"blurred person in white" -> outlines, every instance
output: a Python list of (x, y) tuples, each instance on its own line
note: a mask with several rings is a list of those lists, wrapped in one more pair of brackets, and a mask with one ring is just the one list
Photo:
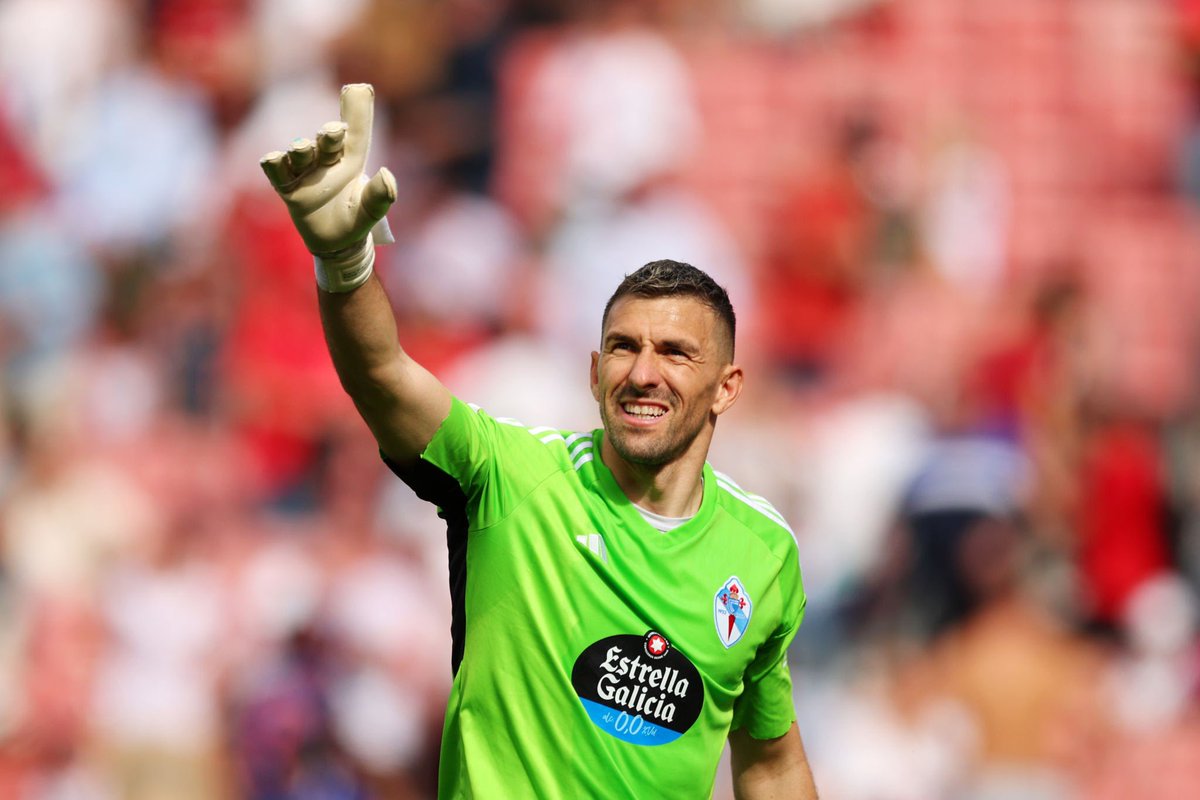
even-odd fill
[(579, 303), (579, 298), (602, 296), (605, 287), (613, 286), (622, 278), (621, 264), (637, 263), (643, 255), (669, 253), (688, 263), (712, 264), (711, 276), (726, 289), (739, 310), (752, 311), (754, 299), (741, 253), (721, 221), (693, 195), (674, 188), (663, 188), (603, 209), (573, 211), (552, 234), (543, 257), (544, 269), (537, 308), (538, 328), (543, 336), (563, 347), (576, 350), (588, 347), (600, 325), (601, 309)]
[(168, 30), (165, 15), (155, 16), (152, 4), (140, 19), (140, 39), (128, 57), (111, 66), (84, 97), (77, 98), (71, 136), (55, 154), (55, 165), (59, 172), (61, 210), (78, 239), (120, 258), (148, 247), (160, 246), (195, 218), (197, 198), (204, 198), (205, 179), (216, 169), (217, 133), (208, 99), (183, 76), (174, 74), (169, 40), (159, 35)]
[(848, 396), (829, 407), (811, 410), (801, 429), (786, 439), (795, 461), (785, 473), (796, 486), (802, 521), (797, 531), (806, 577), (810, 636), (829, 636), (823, 647), (813, 649), (810, 656), (819, 663), (834, 666), (857, 655), (847, 639), (847, 613), (887, 558), (887, 544), (907, 488), (931, 448), (931, 421), (923, 406), (901, 393), (877, 391)]
[(328, 512), (319, 555), (327, 576), (321, 621), (344, 654), (328, 688), (333, 735), (384, 797), (399, 797), (410, 784), (434, 792), (433, 768), (422, 761), (435, 746), (450, 684), (445, 667), (452, 655), (445, 633), (452, 625), (443, 555), (435, 568), (425, 556), (440, 537), (437, 525), (420, 531), (419, 537), (389, 536), (375, 513), (381, 474), (376, 441), (364, 427), (347, 425), (332, 441), (323, 471), (322, 507)]
[[(468, 191), (455, 186), (451, 177), (441, 175), (432, 177), (414, 207), (398, 246), (381, 265), (381, 274), (396, 291), (396, 306), (408, 336), (428, 349), (431, 366), (449, 362), (502, 334), (510, 325), (510, 311), (520, 302), (521, 279), (526, 253), (516, 224), (502, 207), (486, 195)], [(440, 357), (431, 352), (435, 348), (445, 354)]]
[(1169, 800), (1185, 800), (1195, 794), (1200, 767), (1195, 755), (1200, 744), (1200, 716), (1197, 699), (1200, 651), (1197, 645), (1197, 599), (1194, 589), (1176, 573), (1165, 572), (1143, 582), (1127, 601), (1121, 620), (1121, 641), (1102, 684), (1113, 725), (1103, 738), (1103, 749), (1094, 763), (1081, 765), (1079, 780), (1084, 787), (1083, 794), (1091, 800), (1112, 800), (1132, 796)]
[(137, 34), (136, 18), (128, 0), (8, 0), (0, 5), (0, 111), (22, 121), (22, 141), (27, 144), (42, 168), (56, 181), (68, 175), (68, 156), (80, 146), (78, 120), (100, 82), (133, 51)]
[(694, 103), (688, 68), (675, 48), (653, 27), (654, 9), (648, 4), (623, 0), (583, 4), (586, 12), (560, 34), (531, 76), (529, 108), (537, 141), (551, 146), (540, 155), (547, 161), (542, 179), (549, 183), (543, 188), (551, 213), (619, 200), (651, 178), (673, 171), (690, 154), (700, 135), (698, 112)]
[(225, 604), (223, 585), (204, 545), (203, 528), (193, 526), (198, 520), (175, 519), (161, 527), (107, 577), (99, 610), (111, 636), (97, 668), (91, 718), (106, 774), (119, 796), (128, 800), (150, 800), (163, 797), (204, 800), (224, 794), (219, 762), (221, 711), (218, 689), (229, 650), (225, 625), (233, 610)]
[[(456, 674), (442, 754), (439, 794), (577, 796), (672, 781), (681, 796), (709, 795), (721, 745), (728, 736), (738, 797), (816, 797), (793, 714), (786, 651), (802, 617), (804, 601), (793, 539), (775, 510), (712, 471), (704, 462), (716, 420), (739, 396), (743, 372), (732, 363), (734, 322), (727, 295), (702, 272), (679, 262), (652, 262), (626, 281), (610, 302), (602, 332), (604, 353), (592, 352), (590, 383), (607, 430), (550, 436), (469, 408), (400, 348), (388, 298), (373, 273), (375, 232), (396, 195), (395, 179), (384, 169), (369, 178), (362, 172), (369, 146), (374, 97), (368, 85), (350, 85), (342, 93), (342, 121), (325, 124), (317, 137), (265, 155), (260, 165), (283, 200), (315, 260), (322, 322), (338, 373), (393, 469), (442, 506), (450, 536), (453, 584), (455, 604), (454, 653)], [(661, 671), (644, 663), (636, 681), (673, 681), (650, 706), (630, 704), (629, 685), (614, 696), (605, 677), (624, 646), (654, 659), (672, 656)], [(702, 575), (719, 571), (738, 570), (712, 593)], [(600, 534), (570, 536), (570, 531), (598, 526), (612, 527), (607, 547)], [(689, 559), (690, 570), (667, 561), (664, 546)], [(658, 275), (662, 292), (627, 288)], [(639, 633), (649, 623), (677, 632), (674, 644), (656, 630)], [(667, 582), (659, 579), (668, 562), (684, 573)], [(749, 628), (750, 592), (756, 597), (758, 625)], [(731, 650), (746, 630), (758, 645)], [(639, 634), (613, 637), (631, 624)], [(679, 592), (696, 601), (679, 608)], [(643, 712), (655, 721), (644, 734)], [(704, 709), (704, 723), (688, 736)], [(666, 698), (669, 690), (685, 710)]]
[(986, 144), (965, 119), (952, 118), (934, 133), (936, 139), (926, 167), (928, 176), (921, 216), (921, 235), (932, 265), (947, 279), (974, 294), (985, 296), (1002, 287), (1008, 262), (1010, 217), (1012, 200), (1008, 167), (1000, 155)]
[(157, 525), (162, 505), (127, 473), (96, 453), (94, 420), (89, 417), (80, 376), (69, 364), (55, 362), (39, 372), (30, 383), (26, 401), (17, 412), (22, 459), (0, 513), (5, 559), (11, 577), (33, 596), (47, 595), (90, 606), (97, 596), (99, 581), (112, 562)]
[[(470, 397), (497, 413), (516, 418), (547, 418), (582, 428), (592, 420), (594, 402), (585, 387), (570, 380), (576, 364), (564, 342), (530, 331), (530, 315), (537, 313), (538, 276), (530, 266), (530, 256), (514, 220), (503, 207), (485, 195), (459, 190), (439, 179), (439, 186), (409, 234), (401, 236), (396, 253), (384, 264), (384, 274), (394, 292), (404, 334), (414, 342), (413, 352), (429, 367), (443, 373), (446, 382), (459, 396)], [(522, 374), (522, 381), (512, 381), (512, 374)]]
[(1200, 654), (1197, 650), (1197, 601), (1193, 589), (1178, 574), (1166, 572), (1143, 582), (1131, 595), (1122, 614), (1123, 651), (1114, 663), (1108, 681), (1115, 719), (1120, 728), (1134, 735), (1169, 728), (1194, 712), (1196, 692), (1200, 685)]
[(537, 170), (524, 178), (534, 183), (531, 213), (536, 238), (544, 240), (544, 271), (535, 308), (539, 330), (551, 341), (574, 350), (590, 347), (601, 321), (599, 304), (578, 303), (578, 298), (605, 296), (623, 277), (622, 264), (642, 263), (658, 254), (701, 265), (725, 288), (744, 319), (753, 320), (753, 300), (740, 248), (722, 220), (677, 180), (703, 132), (687, 65), (672, 44), (653, 27), (653, 4), (618, 0), (591, 4), (589, 13), (557, 39), (535, 68), (526, 95), (514, 113), (528, 118), (519, 138), (510, 138), (508, 148), (525, 150), (525, 156), (511, 151), (503, 157), (534, 162)]

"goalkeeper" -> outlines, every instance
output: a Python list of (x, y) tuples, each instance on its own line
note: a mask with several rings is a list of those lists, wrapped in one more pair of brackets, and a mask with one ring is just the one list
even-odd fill
[(334, 367), (392, 470), (438, 508), (448, 527), (454, 680), (446, 714), (439, 772), (440, 798), (711, 798), (717, 765), (726, 739), (731, 746), (734, 792), (739, 799), (817, 797), (797, 726), (786, 653), (803, 616), (805, 602), (794, 537), (777, 510), (705, 462), (717, 419), (737, 401), (744, 375), (734, 360), (735, 316), (726, 293), (699, 269), (674, 261), (653, 261), (625, 278), (605, 307), (598, 351), (591, 354), (590, 383), (604, 427), (584, 433), (526, 426), (461, 402), (401, 348), (390, 304), (373, 270), (374, 245), (390, 236), (382, 220), (397, 193), (393, 176), (384, 168), (368, 179), (363, 172), (372, 133), (373, 89), (360, 83), (341, 90), (341, 119), (260, 162), (314, 257), (320, 314)]

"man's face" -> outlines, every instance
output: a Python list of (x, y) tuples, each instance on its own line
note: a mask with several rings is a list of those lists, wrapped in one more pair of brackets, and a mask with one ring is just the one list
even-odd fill
[(649, 466), (665, 465), (681, 457), (699, 439), (706, 453), (714, 419), (735, 401), (741, 386), (741, 370), (731, 364), (729, 338), (715, 312), (700, 300), (690, 297), (642, 298), (628, 295), (617, 300), (611, 308), (602, 336), (601, 351), (592, 354), (591, 385), (609, 441), (620, 457), (629, 462)]

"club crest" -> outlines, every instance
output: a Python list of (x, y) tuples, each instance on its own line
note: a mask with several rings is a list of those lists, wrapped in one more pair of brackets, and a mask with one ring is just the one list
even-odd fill
[(732, 575), (716, 593), (714, 600), (714, 619), (718, 636), (726, 648), (733, 646), (742, 636), (748, 626), (752, 611), (752, 601), (740, 579)]

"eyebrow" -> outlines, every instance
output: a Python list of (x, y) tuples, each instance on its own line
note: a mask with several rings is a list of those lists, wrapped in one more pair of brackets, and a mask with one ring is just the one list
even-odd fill
[[(698, 343), (688, 340), (672, 338), (658, 341), (655, 344), (657, 349), (675, 349), (693, 355), (699, 352), (701, 347)], [(613, 332), (606, 335), (602, 343), (607, 348), (620, 343), (637, 343), (637, 338), (629, 335), (617, 332)]]
[(607, 347), (617, 343), (635, 343), (636, 341), (633, 337), (625, 334), (617, 333), (609, 333), (604, 338), (603, 343), (605, 347)]
[(700, 347), (697, 343), (686, 340), (672, 339), (666, 339), (658, 343), (660, 348), (678, 350), (686, 353), (693, 354), (699, 352)]

